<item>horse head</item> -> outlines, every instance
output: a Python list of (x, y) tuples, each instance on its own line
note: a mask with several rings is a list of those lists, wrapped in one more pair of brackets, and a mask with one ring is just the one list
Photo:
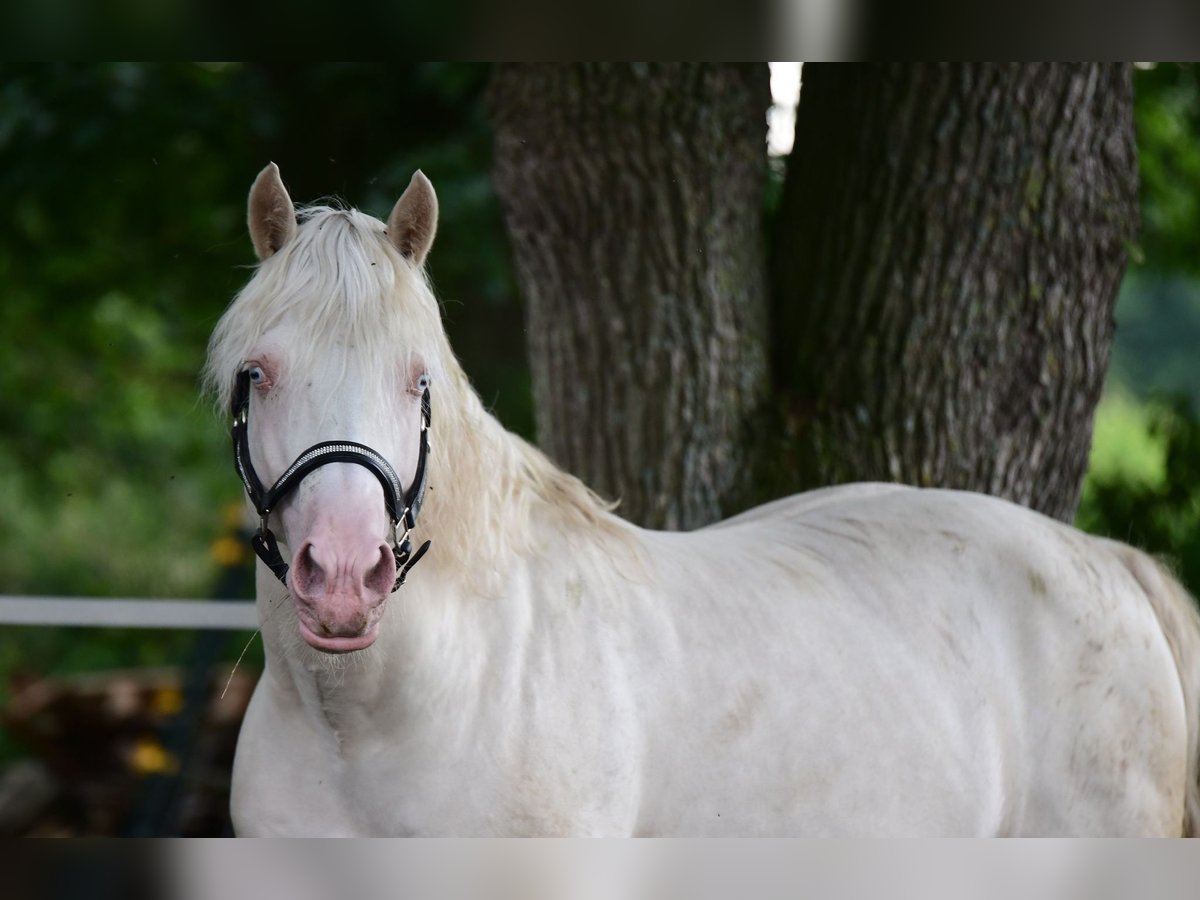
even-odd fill
[(273, 163), (259, 174), (249, 194), (248, 224), (260, 266), (219, 323), (210, 346), (208, 377), (234, 408), (234, 455), (261, 524), (255, 550), (288, 588), (302, 639), (318, 650), (337, 653), (363, 649), (375, 641), (387, 600), (424, 549), (414, 554), (409, 536), (423, 495), (431, 390), (439, 367), (437, 341), (420, 341), (421, 334), (441, 335), (440, 316), (421, 270), (437, 229), (437, 199), (430, 182), (418, 171), (385, 224), (356, 210), (312, 207), (298, 214)]

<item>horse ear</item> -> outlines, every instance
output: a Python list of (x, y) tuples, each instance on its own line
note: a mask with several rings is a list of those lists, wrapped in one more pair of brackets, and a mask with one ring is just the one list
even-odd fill
[(393, 245), (407, 258), (418, 266), (422, 265), (433, 242), (436, 231), (438, 215), (438, 201), (430, 180), (418, 169), (414, 174), (408, 187), (395, 205), (388, 219), (387, 234)]
[(296, 210), (282, 182), (278, 167), (272, 161), (261, 171), (253, 183), (248, 200), (248, 224), (251, 237), (258, 258), (263, 261), (280, 250), (297, 230)]

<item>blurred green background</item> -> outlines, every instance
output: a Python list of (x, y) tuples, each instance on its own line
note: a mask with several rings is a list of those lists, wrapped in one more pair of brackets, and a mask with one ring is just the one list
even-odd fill
[[(60, 64), (0, 66), (0, 194), (7, 208), (0, 222), (0, 592), (11, 594), (177, 597), (211, 597), (227, 550), (228, 512), (242, 493), (229, 461), (225, 422), (197, 393), (197, 379), (210, 329), (254, 262), (243, 223), (249, 182), (269, 159), (278, 163), (294, 198), (302, 203), (333, 195), (383, 217), (418, 166), (435, 182), (441, 202), (441, 231), (429, 265), (454, 345), (483, 397), (508, 426), (528, 436), (533, 430), (520, 304), (490, 173), (490, 134), (482, 99), (489, 70), (480, 64)], [(1158, 65), (1136, 71), (1136, 112), (1142, 175), (1143, 231), (1117, 307), (1117, 342), (1105, 397), (1097, 417), (1093, 459), (1078, 524), (1171, 556), (1193, 591), (1200, 589), (1200, 378), (1200, 86), (1196, 66)], [(180, 661), (191, 635), (162, 632), (2, 628), (0, 632), (0, 704), (12, 677)], [(249, 635), (230, 635), (228, 657), (236, 657)]]

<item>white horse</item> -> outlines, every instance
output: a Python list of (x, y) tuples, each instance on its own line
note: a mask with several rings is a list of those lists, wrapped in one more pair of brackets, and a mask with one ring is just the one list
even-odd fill
[[(215, 329), (206, 375), (226, 406), (242, 394), (240, 422), (251, 467), (269, 485), (315, 442), (335, 441), (347, 454), (311, 463), (263, 515), (263, 542), (279, 530), (283, 551), (259, 567), (257, 586), (267, 664), (242, 728), (234, 772), (232, 811), (238, 833), (260, 835), (1181, 835), (1199, 823), (1200, 621), (1190, 596), (1150, 558), (1124, 545), (1094, 538), (1004, 501), (974, 494), (866, 483), (787, 498), (694, 533), (652, 533), (618, 519), (586, 487), (501, 426), (484, 409), (450, 350), (422, 265), (436, 229), (437, 203), (431, 184), (418, 172), (385, 224), (358, 211), (315, 207), (297, 214), (273, 164), (251, 188), (249, 226), (261, 265)], [(429, 552), (393, 594), (397, 573), (414, 561), (403, 520), (426, 467), (429, 488), (411, 538), (432, 541)], [(431, 399), (431, 442), (427, 447), (422, 397)]]

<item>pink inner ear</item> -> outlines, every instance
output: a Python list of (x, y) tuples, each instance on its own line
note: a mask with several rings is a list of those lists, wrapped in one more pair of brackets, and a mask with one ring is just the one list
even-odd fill
[(267, 218), (267, 224), (269, 231), (269, 236), (273, 251), (278, 251), (284, 244), (292, 229), (294, 213), (290, 204), (285, 204), (282, 198), (276, 197)]
[(287, 197), (275, 195), (270, 198), (270, 205), (264, 216), (263, 223), (265, 230), (264, 240), (272, 254), (279, 251), (288, 241), (296, 229), (294, 208)]
[(420, 216), (418, 210), (408, 210), (405, 215), (395, 217), (390, 224), (388, 235), (402, 255), (411, 259), (420, 249), (426, 237), (420, 221)]
[(397, 202), (388, 218), (387, 234), (390, 241), (405, 257), (418, 266), (422, 265), (433, 241), (437, 226), (438, 212), (437, 198), (431, 183), (419, 170), (414, 175), (409, 185)]
[(293, 234), (297, 226), (294, 206), (279, 176), (278, 168), (272, 163), (261, 172), (252, 186), (249, 199), (248, 222), (254, 247), (260, 259), (265, 259), (280, 250)]

